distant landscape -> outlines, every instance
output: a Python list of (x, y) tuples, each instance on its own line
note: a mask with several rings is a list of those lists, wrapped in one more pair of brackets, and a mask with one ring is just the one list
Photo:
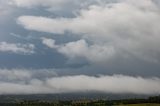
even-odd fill
[[(149, 97), (145, 99), (139, 98), (121, 99), (110, 100), (105, 98), (92, 98), (88, 99), (84, 97), (80, 99), (80, 97), (73, 100), (68, 100), (65, 98), (59, 98), (55, 99), (55, 95), (11, 95), (2, 95), (4, 96), (0, 96), (1, 101), (0, 102), (0, 106), (160, 106), (160, 96), (155, 96)], [(64, 94), (63, 96), (65, 97)]]

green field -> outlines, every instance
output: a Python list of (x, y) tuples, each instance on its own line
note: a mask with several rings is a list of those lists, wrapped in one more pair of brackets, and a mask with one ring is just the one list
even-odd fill
[(119, 106), (160, 106), (160, 104), (153, 104), (150, 103), (146, 104), (135, 104), (123, 105), (116, 105)]

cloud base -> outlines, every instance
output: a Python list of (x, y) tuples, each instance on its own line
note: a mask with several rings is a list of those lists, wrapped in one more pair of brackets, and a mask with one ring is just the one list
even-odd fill
[[(105, 93), (122, 94), (128, 93), (135, 94), (144, 94), (148, 95), (153, 94), (160, 94), (160, 79), (155, 77), (153, 78), (149, 78), (137, 77), (122, 75), (111, 75), (113, 76), (105, 75), (99, 75), (98, 77), (92, 76), (83, 75), (65, 76), (57, 76), (57, 74), (52, 71), (52, 72), (44, 70), (39, 70), (38, 72), (33, 70), (4, 70), (1, 69), (0, 73), (1, 77), (0, 86), (0, 94), (45, 94), (68, 93), (89, 92), (101, 92)], [(43, 74), (46, 73), (45, 75)], [(37, 77), (40, 76), (42, 77)]]

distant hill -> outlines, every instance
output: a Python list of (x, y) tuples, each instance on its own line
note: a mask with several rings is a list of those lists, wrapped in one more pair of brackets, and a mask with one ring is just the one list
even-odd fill
[(85, 99), (92, 100), (98, 99), (107, 100), (116, 100), (123, 99), (138, 98), (145, 98), (143, 99), (150, 97), (145, 95), (141, 95), (125, 94), (113, 94), (97, 93), (65, 93), (63, 94), (42, 94), (26, 95), (0, 95), (0, 102), (12, 102), (24, 100), (42, 100), (46, 101), (67, 100), (81, 100)]

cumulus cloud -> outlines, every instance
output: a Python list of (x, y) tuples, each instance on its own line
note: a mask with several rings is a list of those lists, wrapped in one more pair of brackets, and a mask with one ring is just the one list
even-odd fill
[[(40, 70), (36, 72), (33, 70), (15, 69), (9, 70), (5, 69), (1, 69), (0, 72), (1, 79), (0, 84), (0, 94), (32, 94), (59, 93), (63, 93), (84, 92), (95, 92), (114, 93), (119, 94), (123, 93), (142, 94), (147, 94), (145, 95), (151, 94), (155, 94), (160, 93), (160, 82), (159, 84), (160, 79), (155, 77), (151, 78), (135, 77), (122, 75), (118, 75), (108, 76), (108, 75), (96, 77), (94, 76), (79, 75), (69, 76), (57, 76), (57, 75), (54, 71), (54, 70), (50, 71), (44, 70)], [(45, 75), (44, 77), (43, 73), (49, 73)], [(38, 77), (36, 76), (41, 76), (43, 75), (43, 77)], [(6, 76), (8, 77), (3, 77)]]
[(3, 80), (7, 81), (5, 80), (10, 81), (17, 80), (21, 80), (24, 79), (22, 80), (26, 79), (30, 79), (31, 77), (31, 73), (29, 71), (17, 70), (13, 70), (1, 69), (0, 72), (0, 80), (3, 81)]
[[(115, 51), (118, 55), (122, 57), (133, 56), (141, 59), (146, 61), (159, 63), (159, 56), (160, 50), (158, 46), (160, 41), (160, 35), (159, 37), (160, 29), (160, 25), (159, 21), (160, 17), (159, 13), (159, 9), (155, 3), (151, 0), (140, 0), (135, 2), (134, 0), (118, 0), (118, 2), (102, 4), (92, 5), (87, 9), (82, 9), (79, 13), (75, 18), (62, 18), (64, 17), (56, 18), (52, 18), (33, 16), (22, 16), (18, 18), (18, 23), (22, 25), (27, 29), (32, 30), (44, 32), (63, 34), (67, 31), (74, 33), (76, 35), (81, 35), (83, 40), (80, 42), (75, 41), (74, 45), (79, 44), (84, 49), (88, 48), (87, 47), (85, 40), (90, 41), (94, 46), (92, 50), (96, 53), (99, 53), (99, 49), (103, 54), (103, 50), (108, 51), (108, 47)], [(58, 50), (66, 54), (67, 52), (71, 54), (74, 53), (77, 46), (72, 46), (74, 42), (69, 42), (71, 43), (66, 44), (64, 49)], [(81, 50), (82, 55), (84, 54)], [(68, 48), (72, 48), (71, 50)], [(109, 52), (104, 52), (107, 53)], [(112, 56), (115, 57), (117, 56)]]
[[(124, 25), (123, 28), (125, 28), (130, 27), (127, 29), (130, 29), (134, 27), (134, 22), (139, 23), (137, 22), (142, 21), (142, 22), (138, 24), (142, 24), (141, 26), (145, 25), (146, 24), (150, 24), (153, 20), (158, 18), (160, 16), (157, 14), (157, 10), (155, 5), (150, 1), (152, 0), (141, 0), (137, 2), (135, 2), (132, 0), (130, 2), (126, 0), (121, 0), (124, 2), (112, 3), (108, 3), (104, 6), (100, 5), (93, 5), (89, 6), (89, 9), (83, 10), (84, 9), (81, 10), (79, 16), (78, 14), (76, 18), (59, 18), (59, 17), (55, 19), (45, 17), (29, 16), (23, 16), (19, 17), (18, 22), (23, 25), (24, 25), (26, 29), (32, 29), (38, 31), (42, 31), (54, 33), (63, 33), (67, 30), (71, 31), (75, 33), (86, 33), (91, 35), (91, 34), (95, 35), (95, 33), (97, 33), (104, 36), (104, 35), (112, 33), (112, 29), (115, 30), (120, 30), (119, 28), (115, 29), (116, 25), (118, 28), (120, 25)], [(150, 22), (148, 18), (144, 18), (148, 16), (151, 19)], [(155, 24), (153, 23), (152, 27)], [(137, 30), (139, 31), (140, 30), (141, 32), (141, 29)]]
[(99, 62), (104, 60), (104, 61), (112, 57), (114, 54), (115, 53), (114, 48), (110, 47), (111, 46), (97, 45), (89, 45), (86, 41), (82, 39), (82, 40), (75, 41), (60, 45), (56, 45), (55, 42), (55, 40), (47, 38), (42, 38), (42, 43), (50, 48), (55, 49), (60, 53), (63, 54), (69, 58), (73, 60), (73, 59), (77, 59), (81, 58), (82, 60), (82, 58), (86, 59), (91, 62)]
[(0, 52), (8, 52), (20, 54), (32, 54), (36, 51), (34, 51), (35, 47), (33, 44), (26, 44), (14, 43), (0, 42)]

